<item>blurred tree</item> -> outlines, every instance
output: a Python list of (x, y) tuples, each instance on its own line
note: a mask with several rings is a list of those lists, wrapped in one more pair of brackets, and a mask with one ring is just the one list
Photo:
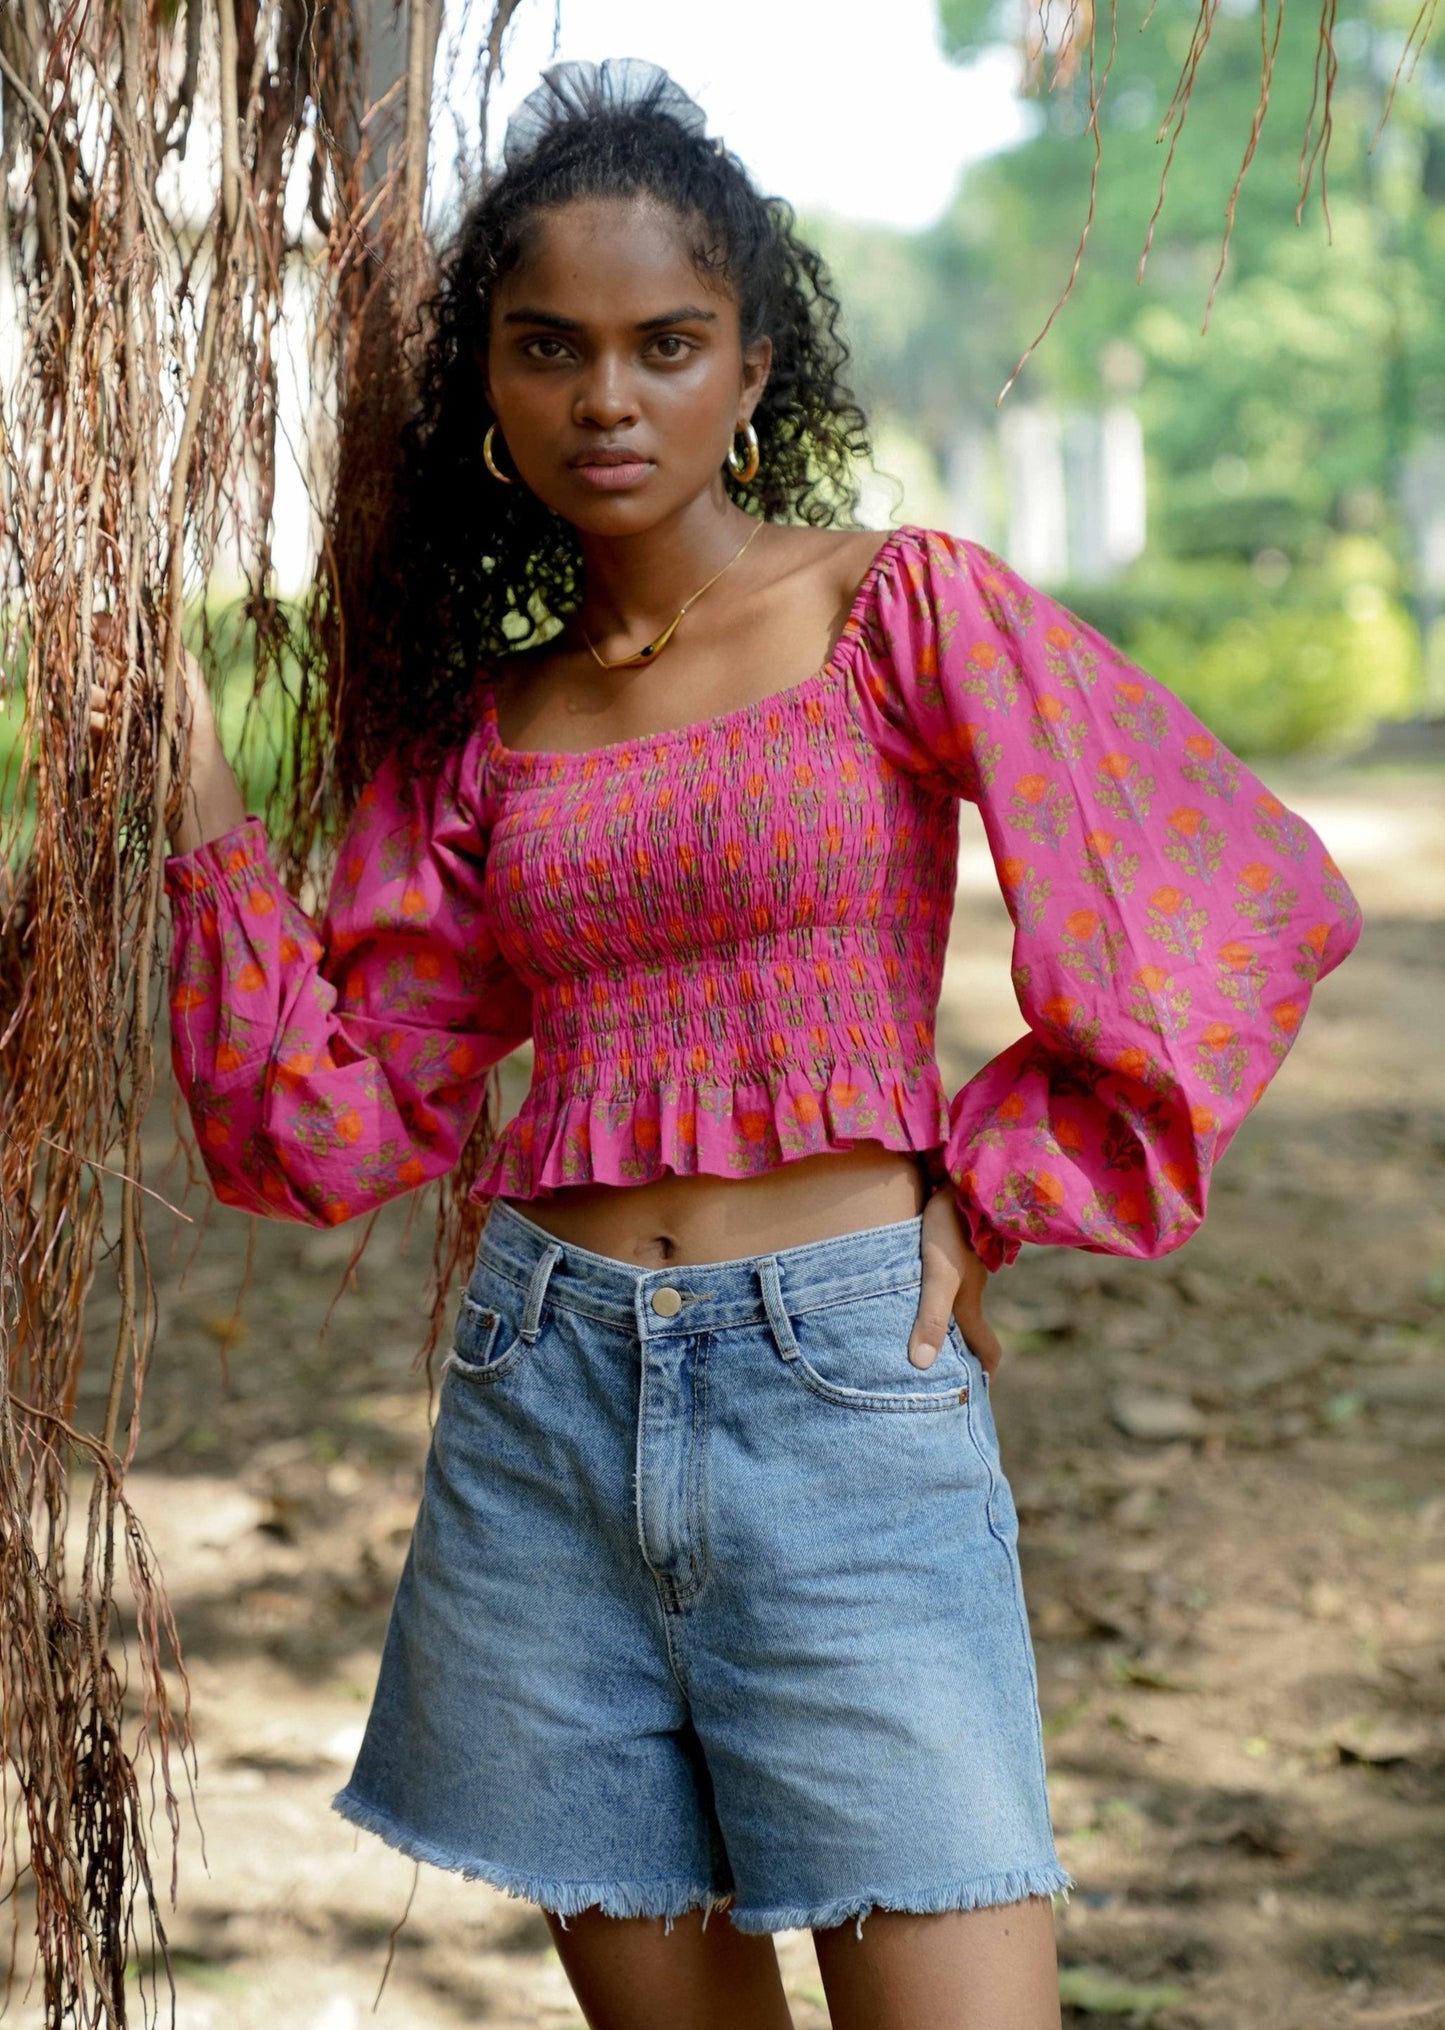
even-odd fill
[[(1234, 0), (1219, 0), (1181, 130), (1167, 116), (1194, 51), (1195, 16), (1133, 0), (1117, 14), (1117, 52), (1101, 22), (1092, 89), (1084, 42), (1054, 50), (1029, 139), (969, 169), (944, 220), (909, 237), (825, 220), (817, 224), (849, 307), (866, 393), (882, 411), (896, 410), (944, 463), (962, 427), (981, 425), (1065, 290), (1087, 219), (1089, 233), (1075, 288), (1008, 399), (1092, 408), (1127, 399), (1143, 420), (1149, 465), (1150, 552), (1107, 599), (1108, 618), (1131, 648), (1146, 612), (1156, 657), (1175, 639), (1180, 668), (1208, 637), (1208, 615), (1300, 605), (1333, 615), (1314, 666), (1339, 669), (1363, 609), (1358, 550), (1346, 570), (1335, 556), (1341, 537), (1372, 534), (1373, 583), (1389, 601), (1414, 582), (1418, 549), (1400, 504), (1402, 467), (1445, 428), (1445, 70), (1426, 52), (1380, 128), (1415, 16), (1388, 0), (1343, 0), (1334, 19), (1328, 186), (1309, 142), (1319, 22)], [(1229, 727), (1245, 745), (1319, 737), (1328, 725), (1355, 730), (1373, 711), (1406, 708), (1420, 658), (1400, 633), (1395, 605), (1374, 694), (1341, 719), (1312, 706)], [(961, 61), (1017, 36), (1017, 14), (986, 0), (939, 0), (945, 47)], [(1251, 141), (1259, 99), (1262, 49), (1274, 52), (1267, 109), (1238, 198), (1220, 273), (1231, 195)], [(1178, 146), (1141, 278), (1172, 132)], [(1081, 587), (1074, 602), (1093, 617), (1106, 603)], [(1055, 10), (1086, 39), (1088, 12)]]

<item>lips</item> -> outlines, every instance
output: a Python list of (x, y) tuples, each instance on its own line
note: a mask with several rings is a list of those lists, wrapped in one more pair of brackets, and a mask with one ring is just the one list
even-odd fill
[(571, 467), (585, 484), (600, 490), (617, 491), (634, 486), (647, 477), (654, 468), (652, 461), (641, 457), (634, 451), (619, 447), (597, 447), (571, 460)]

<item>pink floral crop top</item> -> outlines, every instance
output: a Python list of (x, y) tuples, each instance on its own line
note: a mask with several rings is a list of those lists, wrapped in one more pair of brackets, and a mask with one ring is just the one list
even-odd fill
[[(478, 1115), (489, 1069), (528, 1036), (535, 1044), (530, 1092), (493, 1147), (474, 1193), (535, 1200), (578, 1181), (633, 1185), (669, 1172), (743, 1176), (862, 1139), (924, 1155), (934, 1181), (949, 1183), (988, 1266), (1013, 1260), (1023, 1240), (1153, 1257), (1178, 1247), (1203, 1220), (1211, 1168), (1287, 1054), (1316, 983), (1358, 939), (1359, 909), (1323, 845), (1169, 692), (977, 544), (906, 526), (878, 549), (829, 662), (800, 684), (707, 721), (581, 753), (516, 751), (502, 745), (488, 684), (475, 728), (441, 773), (404, 795), (388, 762), (365, 792), (341, 848), (325, 917), (315, 925), (282, 887), (257, 818), (165, 864), (174, 930), (171, 1006), (174, 1063), (218, 1197), (244, 1210), (321, 1225), (344, 1221), (449, 1170)], [(1028, 1032), (948, 1099), (935, 1060), (935, 1019), (956, 883), (959, 797), (978, 804), (1016, 934), (1012, 979)]]

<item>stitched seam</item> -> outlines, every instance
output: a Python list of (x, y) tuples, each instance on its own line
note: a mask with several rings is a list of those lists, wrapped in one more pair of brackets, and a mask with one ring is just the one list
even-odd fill
[(800, 1354), (785, 1364), (796, 1373), (799, 1384), (821, 1398), (842, 1407), (886, 1414), (940, 1414), (965, 1408), (971, 1398), (971, 1386), (966, 1399), (959, 1401), (960, 1388), (891, 1396), (881, 1393), (848, 1390), (828, 1382), (807, 1364), (805, 1357)]

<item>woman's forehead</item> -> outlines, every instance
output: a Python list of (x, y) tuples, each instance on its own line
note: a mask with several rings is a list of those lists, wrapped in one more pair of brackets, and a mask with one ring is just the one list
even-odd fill
[(635, 310), (638, 321), (698, 299), (701, 291), (711, 309), (735, 300), (723, 275), (699, 266), (694, 257), (696, 227), (667, 205), (646, 197), (584, 198), (534, 214), (521, 238), (517, 264), (498, 282), (496, 294), (531, 301), (540, 288), (559, 298), (546, 306), (563, 314), (583, 314), (559, 299), (585, 292), (588, 316), (608, 315), (647, 299), (647, 308)]

